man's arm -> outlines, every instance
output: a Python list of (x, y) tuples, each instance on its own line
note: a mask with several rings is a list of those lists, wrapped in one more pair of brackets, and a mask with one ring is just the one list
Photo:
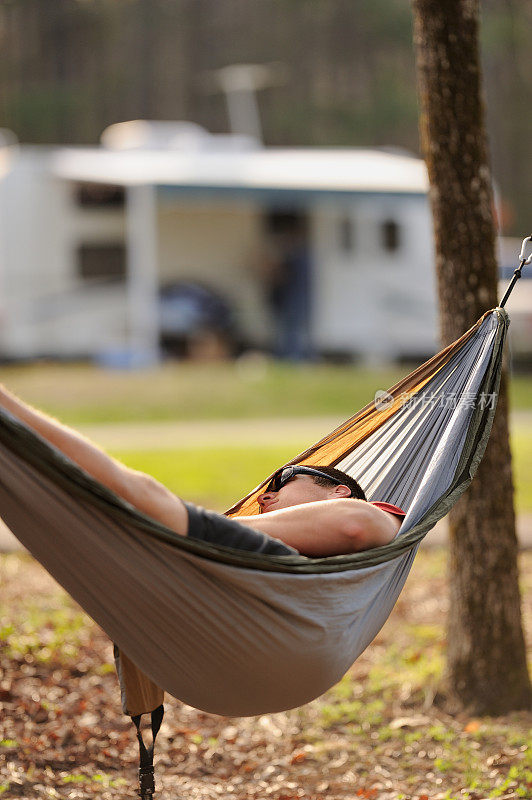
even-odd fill
[[(235, 518), (239, 522), (283, 541), (305, 555), (317, 557), (354, 552), (383, 544), (394, 538), (401, 523), (393, 516), (363, 501), (348, 499), (336, 499), (309, 503), (275, 511), (263, 515)], [(24, 403), (0, 385), (0, 405), (6, 409), (57, 448), (89, 474), (139, 510), (185, 536), (188, 529), (188, 514), (182, 501), (154, 478), (125, 466), (76, 431)]]
[(107, 454), (103, 450), (76, 431), (24, 403), (0, 385), (0, 405), (35, 431), (58, 449), (90, 475), (124, 499), (136, 508), (181, 534), (186, 534), (188, 526), (188, 515), (182, 501), (152, 477), (127, 467)]
[(398, 532), (401, 523), (398, 518), (364, 501), (346, 498), (317, 501), (272, 511), (262, 515), (236, 517), (235, 520), (280, 540), (308, 557), (322, 557), (345, 554), (373, 548), (390, 542)]

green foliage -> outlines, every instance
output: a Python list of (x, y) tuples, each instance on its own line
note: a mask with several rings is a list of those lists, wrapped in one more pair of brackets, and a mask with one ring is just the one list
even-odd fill
[(41, 82), (29, 87), (10, 98), (7, 105), (7, 115), (12, 121), (12, 126), (22, 140), (30, 141), (34, 138), (36, 130), (40, 141), (53, 144), (61, 140), (65, 135), (65, 130), (71, 129), (72, 121), (86, 113), (86, 107), (83, 102), (84, 98), (83, 87), (77, 86), (61, 86), (54, 82)]
[(115, 674), (115, 667), (114, 663), (107, 662), (100, 665), (97, 669), (97, 674), (103, 676), (109, 674)]
[(88, 775), (79, 773), (72, 773), (73, 774), (61, 776), (63, 783), (87, 784), (91, 782), (101, 784), (103, 788), (115, 788), (121, 786), (127, 785), (128, 781), (123, 778), (113, 778), (109, 775), (104, 773), (97, 773), (92, 775)]
[(449, 772), (453, 769), (454, 765), (452, 761), (448, 759), (440, 758), (436, 758), (434, 762), (434, 767), (440, 772), (444, 773)]
[(430, 727), (427, 732), (428, 735), (431, 740), (438, 743), (452, 744), (456, 738), (455, 732), (447, 728), (442, 725), (436, 725)]
[(532, 772), (526, 769), (524, 770), (517, 766), (512, 766), (509, 771), (507, 778), (490, 792), (489, 798), (500, 798), (508, 794), (509, 791), (513, 792), (519, 797), (530, 797), (529, 793), (532, 786)]

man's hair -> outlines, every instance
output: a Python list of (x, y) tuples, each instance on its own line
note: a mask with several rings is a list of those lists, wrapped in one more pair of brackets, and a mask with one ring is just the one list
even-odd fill
[(334, 480), (330, 481), (327, 478), (315, 475), (311, 476), (314, 482), (318, 485), (326, 487), (336, 485), (334, 481), (339, 481), (350, 488), (351, 492), (351, 497), (357, 499), (366, 500), (365, 493), (357, 481), (346, 473), (335, 468), (326, 466), (316, 466), (309, 464), (307, 466), (312, 467), (330, 476)]

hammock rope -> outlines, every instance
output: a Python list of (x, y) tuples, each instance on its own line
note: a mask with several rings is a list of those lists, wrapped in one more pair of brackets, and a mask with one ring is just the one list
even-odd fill
[(504, 307), (516, 283), (522, 276), (522, 269), (524, 266), (532, 263), (532, 252), (527, 258), (526, 251), (527, 244), (532, 243), (532, 235), (523, 239), (521, 250), (519, 256), (519, 265), (514, 272), (513, 277), (502, 299), (499, 304), (500, 307)]

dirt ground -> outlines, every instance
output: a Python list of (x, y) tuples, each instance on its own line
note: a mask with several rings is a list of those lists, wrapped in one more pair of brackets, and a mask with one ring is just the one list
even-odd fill
[[(499, 718), (473, 718), (463, 713), (449, 714), (438, 701), (441, 670), (444, 658), (444, 624), (447, 607), (445, 555), (435, 548), (420, 554), (389, 621), (342, 681), (321, 698), (295, 711), (245, 719), (210, 716), (167, 697), (165, 718), (156, 746), (156, 798), (311, 800), (513, 800), (532, 798), (532, 769), (531, 748), (532, 713), (519, 712)], [(116, 800), (136, 797), (138, 752), (132, 724), (121, 712), (110, 641), (75, 605), (39, 565), (22, 553), (0, 557), (2, 592), (0, 655), (0, 795), (11, 798), (47, 798)], [(521, 555), (525, 623), (532, 634), (532, 552)]]

